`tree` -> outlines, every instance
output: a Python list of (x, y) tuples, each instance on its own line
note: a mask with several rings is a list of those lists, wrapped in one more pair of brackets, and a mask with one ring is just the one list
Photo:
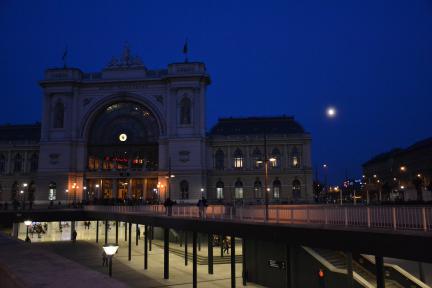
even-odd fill
[(31, 210), (35, 197), (34, 195), (35, 191), (35, 185), (34, 181), (31, 181), (29, 185), (28, 192), (28, 199), (30, 208)]
[(417, 192), (417, 200), (419, 201), (423, 201), (423, 195), (422, 191), (423, 185), (423, 180), (419, 177), (415, 177), (412, 181), (413, 184)]

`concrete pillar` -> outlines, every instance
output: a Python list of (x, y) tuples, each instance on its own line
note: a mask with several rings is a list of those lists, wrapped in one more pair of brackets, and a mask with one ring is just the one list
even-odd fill
[(149, 251), (152, 251), (152, 247), (153, 231), (153, 226), (148, 227), (150, 228), (149, 233), (150, 233), (149, 236)]
[(148, 268), (148, 249), (147, 245), (148, 241), (148, 225), (145, 225), (144, 232), (144, 269), (147, 270)]
[(235, 251), (235, 237), (233, 236), (231, 236), (231, 287), (234, 288), (236, 287), (236, 274)]
[(105, 242), (104, 240), (105, 246), (108, 242), (108, 222), (106, 219), (104, 223), (105, 225)]
[(115, 222), (116, 230), (115, 240), (116, 238), (115, 242), (117, 246), (118, 244), (118, 230), (119, 222), (117, 221)]
[(376, 280), (377, 288), (385, 288), (384, 271), (384, 264), (383, 257), (378, 255), (375, 256), (376, 272)]
[(347, 287), (349, 288), (353, 288), (354, 286), (353, 272), (352, 257), (352, 253), (350, 252), (346, 252), (347, 266), (347, 282), (348, 280)]
[(245, 240), (246, 239), (242, 238), (242, 274), (243, 286), (246, 286), (247, 282), (247, 276), (246, 261), (245, 244)]
[(70, 239), (73, 240), (73, 232), (76, 228), (76, 224), (75, 221), (71, 221), (70, 235)]
[(99, 221), (96, 221), (96, 243), (98, 243), (99, 235)]
[(422, 262), (418, 262), (419, 273), (419, 277), (422, 282), (426, 282), (424, 271), (423, 267)]
[(139, 235), (140, 237), (139, 232), (139, 227), (137, 223), (136, 226), (136, 246), (138, 246), (139, 240)]
[(184, 242), (185, 240), (184, 247), (184, 256), (185, 266), (189, 265), (188, 264), (188, 234), (186, 230), (184, 233)]
[(213, 236), (212, 234), (208, 234), (208, 272), (209, 274), (213, 274)]
[(169, 279), (169, 228), (164, 228), (164, 279)]
[(286, 248), (287, 253), (286, 257), (287, 265), (287, 270), (286, 268), (287, 274), (287, 287), (291, 288), (295, 288), (295, 247), (292, 245), (288, 244)]
[(197, 288), (197, 232), (194, 231), (193, 234), (193, 288)]
[(12, 237), (14, 238), (18, 238), (19, 232), (19, 227), (20, 223), (13, 223), (12, 232)]
[(131, 231), (132, 227), (132, 223), (131, 222), (127, 223), (129, 224), (129, 234), (128, 249), (128, 261), (131, 261), (131, 235), (132, 235)]
[(125, 229), (124, 238), (125, 240), (123, 241), (127, 241), (127, 222), (124, 222)]

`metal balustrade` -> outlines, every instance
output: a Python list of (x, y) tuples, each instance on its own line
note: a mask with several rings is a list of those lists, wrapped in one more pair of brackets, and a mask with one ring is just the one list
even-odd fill
[[(299, 205), (272, 205), (269, 207), (268, 220), (265, 219), (265, 210), (264, 206), (248, 206), (238, 207), (218, 205), (211, 205), (205, 208), (205, 212), (200, 216), (199, 206), (190, 206), (176, 205), (172, 207), (171, 217), (177, 217), (219, 221), (233, 221), (280, 224), (303, 224), (331, 226), (339, 226), (363, 228), (392, 230), (399, 231), (415, 231), (432, 232), (432, 207), (425, 207), (417, 206), (413, 207), (401, 206), (394, 207), (388, 206), (329, 206)], [(167, 208), (162, 205), (145, 205), (141, 206), (86, 206), (84, 210), (93, 211), (127, 213), (134, 213), (163, 216), (168, 216)]]

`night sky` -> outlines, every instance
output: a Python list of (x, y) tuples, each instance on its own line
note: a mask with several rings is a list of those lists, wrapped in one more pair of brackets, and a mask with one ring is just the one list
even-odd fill
[[(315, 167), (321, 167), (324, 162), (329, 166), (329, 180), (333, 183), (343, 180), (346, 170), (349, 177), (361, 176), (361, 164), (375, 154), (397, 147), (404, 147), (418, 140), (432, 136), (432, 0), (347, 1), (298, 0), (284, 1), (37, 1), (0, 0), (0, 79), (2, 104), (0, 123), (32, 123), (40, 120), (42, 94), (37, 82), (43, 78), (44, 68), (62, 66), (61, 57), (67, 44), (68, 50), (68, 65), (90, 72), (100, 71), (113, 56), (120, 56), (125, 42), (129, 43), (133, 54), (139, 54), (149, 69), (165, 68), (168, 63), (183, 61), (182, 50), (185, 38), (189, 39), (190, 61), (204, 61), (213, 80), (207, 95), (207, 127), (214, 125), (218, 117), (276, 115), (293, 115), (312, 134), (313, 142), (312, 158)], [(335, 119), (326, 119), (325, 110), (331, 104), (339, 110)]]

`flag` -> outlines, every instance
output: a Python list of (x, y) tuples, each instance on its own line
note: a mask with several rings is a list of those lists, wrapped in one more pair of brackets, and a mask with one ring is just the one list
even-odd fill
[(183, 49), (183, 53), (186, 54), (188, 53), (188, 42), (186, 38)]

